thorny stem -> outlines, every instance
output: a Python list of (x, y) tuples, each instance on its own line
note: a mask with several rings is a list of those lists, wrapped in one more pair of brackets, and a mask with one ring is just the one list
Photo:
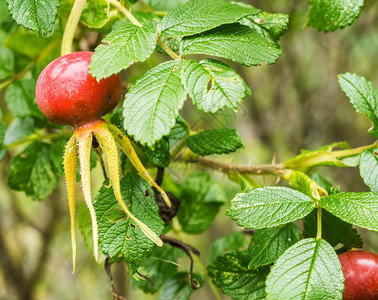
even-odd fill
[[(112, 5), (118, 9), (121, 12), (129, 19), (131, 23), (137, 26), (142, 27), (143, 25), (126, 9), (121, 3), (116, 0), (108, 0), (108, 3)], [(160, 37), (158, 37), (157, 43), (166, 51), (169, 56), (175, 60), (179, 58), (179, 56), (174, 53), (169, 47), (160, 40)]]
[(283, 169), (283, 164), (272, 164), (253, 166), (242, 166), (237, 164), (233, 164), (216, 161), (217, 160), (201, 157), (193, 159), (189, 158), (178, 157), (177, 159), (185, 162), (192, 163), (196, 163), (206, 167), (209, 167), (217, 170), (221, 172), (227, 172), (231, 171), (240, 173), (257, 174), (255, 175), (272, 174), (279, 175), (283, 172), (284, 168)]
[(61, 54), (61, 55), (65, 55), (71, 53), (73, 40), (76, 29), (86, 2), (86, 0), (75, 0), (75, 2), (73, 6), (66, 25), (62, 41)]
[[(284, 164), (271, 164), (252, 166), (243, 166), (236, 164), (232, 164), (228, 163), (220, 162), (216, 160), (202, 157), (191, 158), (191, 157), (178, 156), (176, 160), (188, 163), (196, 163), (201, 165), (207, 167), (226, 173), (230, 171), (240, 173), (260, 175), (264, 175), (268, 174), (281, 176), (290, 169), (287, 169)], [(365, 150), (372, 149), (378, 147), (378, 140), (372, 144), (369, 145), (351, 149), (333, 151), (326, 154), (332, 156), (335, 158), (342, 158), (356, 155), (360, 154)], [(302, 165), (298, 165), (292, 170), (298, 169)]]

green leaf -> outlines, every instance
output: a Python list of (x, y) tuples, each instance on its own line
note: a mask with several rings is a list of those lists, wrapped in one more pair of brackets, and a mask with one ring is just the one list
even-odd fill
[(259, 10), (253, 7), (245, 7), (241, 6), (221, 0), (192, 0), (174, 10), (169, 12), (161, 21), (161, 31), (163, 36), (187, 36), (202, 32), (220, 26), (218, 25), (234, 23), (245, 16), (257, 14)]
[(149, 58), (155, 48), (157, 35), (152, 29), (146, 26), (141, 27), (131, 24), (126, 24), (114, 30), (108, 34), (97, 48), (92, 56), (90, 65), (89, 66), (89, 73), (99, 81), (103, 78), (109, 77), (113, 74), (119, 73), (122, 69), (126, 69), (131, 65), (137, 61), (142, 62)]
[(130, 136), (134, 136), (134, 139), (143, 145), (146, 144), (151, 147), (164, 136), (169, 134), (170, 130), (175, 124), (177, 118), (186, 98), (186, 94), (181, 83), (180, 74), (180, 63), (170, 60), (159, 65), (151, 69), (140, 78), (130, 89), (126, 97), (124, 104), (124, 126)]
[(369, 131), (374, 137), (378, 139), (378, 91), (371, 82), (362, 77), (355, 74), (346, 73), (338, 76), (338, 81), (341, 88), (350, 100), (352, 104), (356, 111), (365, 115), (372, 121), (373, 127)]
[(174, 140), (179, 140), (183, 139), (187, 136), (189, 135), (189, 126), (187, 122), (180, 116), (177, 119), (175, 125), (171, 128), (168, 138)]
[(358, 193), (354, 193), (341, 193), (330, 195), (321, 199), (320, 202), (321, 206), (332, 214), (349, 223), (361, 227), (374, 231), (378, 231), (378, 195), (370, 192)]
[(319, 172), (315, 172), (311, 175), (311, 179), (313, 180), (320, 186), (327, 191), (328, 195), (329, 194), (339, 193), (340, 191), (338, 187), (334, 187), (329, 181), (321, 176)]
[[(79, 229), (84, 241), (86, 247), (91, 253), (94, 257), (93, 243), (92, 224), (89, 210), (87, 208), (83, 208), (81, 212), (79, 212), (78, 217), (79, 215), (78, 219)], [(101, 263), (104, 260), (105, 256), (101, 255), (100, 256), (99, 258)], [(99, 253), (101, 253), (102, 249), (101, 250), (101, 245), (99, 245)]]
[(164, 167), (168, 167), (170, 159), (170, 144), (168, 139), (167, 138), (163, 138), (155, 144), (154, 150), (152, 150), (148, 147), (143, 147), (143, 153), (146, 157), (149, 162), (157, 166)]
[[(338, 253), (344, 252), (352, 248), (362, 248), (363, 244), (361, 237), (353, 226), (343, 221), (337, 217), (322, 209), (322, 238), (328, 242), (333, 247), (337, 246), (338, 244), (342, 244), (342, 247), (337, 250)], [(317, 235), (317, 214), (315, 210), (303, 219), (303, 224), (304, 228), (303, 235), (306, 238), (313, 237), (314, 239)]]
[(237, 109), (237, 104), (249, 94), (252, 93), (244, 81), (232, 68), (221, 62), (211, 59), (207, 59), (200, 62), (192, 60), (188, 60), (185, 64), (182, 71), (182, 81), (194, 104), (201, 110), (213, 113), (225, 107)]
[[(0, 25), (2, 25), (13, 21), (9, 12), (8, 9), (7, 5), (5, 1), (0, 1)], [(0, 27), (3, 28), (3, 26)]]
[[(180, 50), (180, 46), (182, 38), (183, 37), (167, 37), (169, 38), (164, 37), (160, 37), (161, 42), (163, 42), (169, 48), (174, 52), (178, 52)], [(165, 54), (168, 58), (169, 56), (169, 54), (158, 44), (156, 48), (157, 52)]]
[(310, 0), (310, 6), (308, 14), (308, 18), (306, 26), (310, 26), (315, 28), (320, 31), (328, 32), (330, 31), (334, 31), (339, 28), (343, 28), (347, 26), (352, 24), (359, 15), (364, 5), (364, 0), (335, 0), (331, 1), (325, 0)]
[(335, 156), (330, 150), (317, 150), (315, 151), (306, 151), (302, 154), (296, 156), (288, 160), (284, 163), (284, 167), (289, 169), (293, 169), (305, 173), (309, 172), (311, 169), (317, 166), (324, 166), (345, 167), (349, 167), (348, 162), (344, 162), (337, 158)]
[[(143, 261), (144, 257), (149, 256), (152, 252), (154, 244), (141, 230), (141, 229), (128, 218), (119, 205), (111, 188), (106, 181), (96, 197), (94, 204), (98, 223), (99, 243), (103, 249), (103, 253), (107, 254), (111, 257), (122, 256), (128, 264), (138, 265)], [(135, 217), (142, 221), (159, 236), (162, 232), (164, 227), (163, 222), (158, 213), (158, 208), (155, 202), (155, 198), (153, 190), (143, 179), (133, 172), (128, 172), (121, 180), (121, 191), (123, 199), (131, 205), (128, 208)]]
[(5, 135), (4, 140), (4, 144), (7, 145), (11, 144), (21, 139), (34, 132), (37, 128), (35, 120), (31, 117), (27, 117), (23, 118), (19, 118), (15, 119), (7, 129)]
[(247, 268), (253, 269), (273, 263), (285, 250), (300, 240), (300, 236), (299, 231), (296, 225), (292, 223), (289, 223), (283, 226), (271, 228), (261, 229), (257, 230), (252, 237), (250, 244), (248, 248), (249, 254), (251, 258)]
[(6, 48), (4, 47), (0, 47), (0, 80), (3, 80), (12, 76), (14, 74), (12, 73), (14, 66), (14, 57), (13, 53)]
[(344, 279), (340, 263), (336, 254), (332, 247), (325, 241), (321, 239), (317, 240), (313, 238), (302, 240), (286, 250), (273, 266), (267, 278), (266, 285), (267, 299), (342, 299), (344, 289), (343, 285)]
[(109, 15), (108, 17), (109, 9), (109, 4), (107, 0), (86, 0), (85, 6), (80, 17), (86, 26), (93, 28), (100, 28), (104, 26), (109, 20)]
[(37, 105), (35, 95), (35, 90), (36, 80), (32, 79), (24, 79), (24, 80), (13, 82), (8, 88), (5, 94), (5, 100), (9, 109), (15, 117), (24, 117), (32, 115), (43, 119), (44, 117)]
[(46, 35), (52, 31), (55, 20), (57, 13), (57, 9), (59, 5), (59, 0), (50, 0), (46, 1), (42, 0), (7, 0), (8, 8), (13, 18), (18, 24), (42, 34), (42, 35)]
[(223, 187), (220, 183), (211, 180), (209, 174), (200, 172), (196, 172), (189, 175), (186, 179), (180, 199), (180, 208), (177, 216), (184, 232), (195, 234), (200, 233), (209, 227), (218, 213), (220, 207), (228, 201)]
[(239, 135), (235, 129), (214, 129), (200, 132), (187, 138), (187, 146), (194, 152), (202, 156), (214, 154), (227, 154), (235, 151), (243, 146)]
[(239, 21), (242, 25), (245, 25), (255, 29), (260, 35), (269, 40), (277, 44), (279, 40), (284, 33), (288, 29), (289, 15), (285, 14), (274, 14), (261, 11), (257, 14), (253, 16), (248, 16), (244, 18)]
[(374, 193), (378, 194), (378, 159), (377, 155), (378, 153), (378, 149), (368, 149), (370, 150), (366, 150), (361, 154), (360, 161), (360, 175), (363, 179), (365, 183), (370, 189)]
[(269, 228), (288, 223), (302, 218), (310, 213), (315, 208), (315, 203), (307, 196), (295, 190), (284, 187), (264, 187), (237, 194), (231, 201), (231, 206), (226, 212), (227, 215), (231, 216), (233, 220), (237, 221), (237, 224), (246, 228), (253, 228), (257, 229), (262, 228)]
[(147, 2), (154, 10), (161, 11), (169, 11), (174, 9), (183, 4), (184, 4), (190, 0), (147, 0)]
[(307, 175), (305, 173), (297, 171), (293, 171), (290, 173), (290, 177), (289, 182), (292, 187), (313, 199), (317, 199), (322, 196), (326, 196), (327, 192), (323, 189), (313, 180)]
[(168, 278), (176, 274), (178, 265), (176, 261), (180, 257), (184, 255), (182, 251), (164, 243), (163, 247), (156, 247), (152, 253), (151, 257), (145, 259), (141, 265), (138, 269), (138, 272), (146, 276), (153, 281), (154, 285), (152, 287), (151, 283), (145, 280), (137, 281), (134, 279), (131, 280), (133, 287), (141, 289), (146, 293), (155, 293), (159, 288), (165, 284)]
[(265, 279), (269, 271), (268, 266), (253, 270), (247, 268), (250, 258), (247, 251), (239, 252), (235, 251), (233, 252), (229, 252), (217, 258), (215, 262), (207, 267), (208, 274), (212, 279), (214, 284), (220, 288), (221, 288), (223, 293), (230, 296), (234, 299), (242, 300), (259, 299), (265, 299)]
[(181, 55), (196, 54), (204, 54), (226, 58), (232, 61), (248, 66), (274, 63), (282, 52), (276, 45), (263, 37), (254, 29), (240, 24), (230, 24), (228, 25), (224, 25), (200, 34), (183, 38), (181, 45)]
[[(190, 285), (189, 278), (188, 274), (184, 272), (178, 272), (174, 276), (167, 279), (159, 295), (158, 300), (166, 300), (170, 299), (181, 300), (186, 300), (190, 299), (191, 294), (195, 291)], [(205, 280), (204, 276), (200, 274), (194, 273), (193, 278), (198, 281), (200, 288), (204, 284)]]
[(17, 54), (21, 54), (34, 60), (39, 66), (44, 67), (53, 60), (60, 56), (61, 44), (62, 36), (60, 32), (48, 37), (43, 37), (34, 32), (20, 30), (11, 33), (5, 40), (4, 45), (14, 53)]
[(0, 162), (1, 162), (5, 155), (7, 151), (6, 148), (3, 148), (5, 135), (6, 130), (5, 125), (1, 119), (2, 117), (2, 111), (0, 107)]
[(24, 191), (27, 195), (32, 197), (37, 200), (42, 200), (49, 196), (55, 188), (58, 182), (57, 172), (54, 167), (50, 154), (50, 145), (39, 142), (35, 142), (31, 144), (23, 151), (19, 154), (13, 157), (7, 179), (9, 187), (18, 191)]
[(208, 256), (208, 264), (213, 264), (218, 256), (222, 255), (225, 251), (234, 251), (238, 250), (244, 246), (245, 238), (244, 240), (244, 235), (241, 231), (236, 231), (229, 235), (218, 238), (212, 245), (211, 249)]

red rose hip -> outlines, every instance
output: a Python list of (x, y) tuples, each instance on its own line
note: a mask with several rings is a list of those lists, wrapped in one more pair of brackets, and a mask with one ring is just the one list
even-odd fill
[(351, 252), (346, 252), (338, 256), (341, 264), (345, 279), (345, 289), (343, 297), (344, 300), (378, 300), (378, 255), (365, 251), (349, 251)]
[(113, 75), (98, 82), (88, 72), (88, 66), (91, 60), (92, 52), (75, 52), (60, 57), (51, 62), (42, 72), (38, 79), (36, 87), (36, 97), (38, 105), (43, 114), (51, 121), (58, 124), (65, 124), (77, 127), (98, 120), (104, 115), (108, 113), (116, 107), (119, 102), (122, 90), (121, 85), (121, 81), (119, 75)]

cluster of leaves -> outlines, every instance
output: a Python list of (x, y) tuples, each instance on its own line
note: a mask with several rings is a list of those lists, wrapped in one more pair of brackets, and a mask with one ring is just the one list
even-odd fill
[[(172, 59), (153, 67), (139, 78), (127, 93), (122, 108), (116, 111), (109, 118), (132, 137), (145, 164), (152, 167), (167, 168), (185, 146), (191, 159), (214, 154), (229, 154), (244, 146), (236, 130), (222, 128), (193, 133), (179, 113), (189, 95), (195, 107), (206, 113), (215, 113), (222, 109), (234, 109), (251, 91), (239, 74), (223, 61), (228, 60), (247, 66), (273, 64), (282, 52), (279, 41), (288, 26), (288, 15), (272, 14), (242, 3), (219, 0), (163, 1), (147, 0), (154, 11), (169, 11), (161, 18), (150, 12), (135, 12), (136, 21), (124, 20), (112, 12), (112, 1), (88, 1), (80, 17), (83, 25), (106, 36), (95, 50), (89, 72), (99, 80), (126, 69), (136, 62), (147, 61), (156, 50), (170, 55)], [(335, 143), (313, 151), (305, 151), (276, 168), (279, 173), (292, 187), (257, 187), (236, 172), (243, 191), (231, 200), (227, 213), (241, 227), (256, 230), (251, 238), (241, 232), (220, 238), (212, 246), (208, 259), (207, 271), (214, 284), (234, 299), (342, 298), (344, 280), (336, 254), (363, 245), (354, 225), (378, 232), (378, 180), (377, 144), (351, 150), (347, 143)], [(69, 0), (35, 1), (0, 0), (0, 39), (5, 46), (0, 49), (0, 85), (7, 88), (5, 95), (7, 113), (13, 121), (0, 124), (0, 158), (3, 159), (8, 149), (27, 143), (27, 147), (13, 157), (8, 178), (9, 186), (38, 200), (45, 199), (55, 189), (62, 171), (62, 153), (69, 134), (66, 129), (48, 122), (35, 104), (34, 87), (39, 72), (48, 62), (59, 55), (61, 40), (71, 5)], [(159, 299), (188, 299), (193, 289), (186, 273), (178, 269), (176, 262), (185, 252), (167, 244), (158, 249), (122, 212), (106, 180), (94, 202), (99, 228), (99, 241), (102, 251), (114, 261), (123, 260), (128, 264), (133, 285), (148, 293), (160, 292)], [(189, 234), (200, 234), (210, 227), (221, 207), (228, 202), (224, 187), (204, 172), (194, 172), (178, 183), (166, 175), (163, 186), (181, 202), (176, 217), (182, 231)], [(132, 213), (158, 234), (169, 233), (173, 225), (165, 225), (159, 214), (158, 197), (145, 181), (133, 172), (125, 157), (122, 162), (124, 175), (121, 181), (122, 195)], [(326, 32), (352, 24), (361, 11), (363, 0), (341, 0), (335, 1), (311, 0), (307, 25)], [(366, 115), (374, 125), (369, 132), (378, 139), (378, 90), (363, 77), (347, 73), (339, 77), (339, 84), (357, 111)], [(341, 193), (317, 173), (311, 173), (315, 166), (343, 167), (359, 165), (361, 177), (372, 192), (366, 193)], [(80, 229), (88, 248), (92, 250), (89, 214), (84, 212), (79, 219)], [(192, 274), (201, 286), (204, 282), (204, 274)], [(292, 222), (303, 219), (303, 232)], [(206, 57), (199, 61), (186, 56), (199, 54)], [(38, 33), (16, 26), (12, 18), (19, 24)], [(124, 1), (127, 8), (137, 1)], [(144, 279), (146, 275), (154, 285)], [(344, 149), (335, 151), (335, 146)]]

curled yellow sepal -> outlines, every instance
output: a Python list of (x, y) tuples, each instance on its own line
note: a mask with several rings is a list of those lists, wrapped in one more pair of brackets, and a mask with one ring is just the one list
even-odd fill
[(64, 171), (67, 191), (68, 197), (70, 216), (71, 224), (71, 241), (72, 245), (73, 265), (73, 274), (75, 273), (76, 267), (76, 250), (75, 227), (75, 183), (77, 164), (77, 156), (76, 137), (75, 132), (66, 145), (64, 153)]
[(111, 124), (107, 124), (110, 131), (114, 137), (116, 141), (123, 151), (127, 156), (137, 171), (141, 176), (144, 179), (152, 186), (154, 186), (161, 194), (168, 207), (171, 207), (171, 202), (164, 190), (156, 183), (144, 167), (137, 155), (128, 137), (123, 134), (117, 127)]
[(139, 226), (143, 233), (157, 245), (162, 247), (163, 243), (159, 237), (146, 225), (141, 221), (131, 214), (124, 202), (122, 198), (120, 187), (120, 181), (119, 158), (117, 146), (116, 142), (113, 136), (109, 130), (107, 125), (105, 122), (95, 128), (94, 129), (94, 133), (105, 155), (108, 167), (110, 183), (111, 183), (116, 198), (119, 204), (127, 215)]
[(98, 229), (95, 210), (92, 201), (91, 192), (90, 169), (90, 152), (94, 133), (105, 155), (108, 167), (109, 177), (116, 198), (126, 215), (136, 223), (145, 235), (157, 245), (162, 247), (163, 243), (156, 233), (151, 230), (148, 226), (138, 219), (129, 211), (122, 198), (120, 187), (120, 178), (119, 159), (117, 143), (127, 155), (134, 166), (143, 178), (152, 185), (158, 189), (169, 206), (171, 206), (169, 199), (164, 191), (155, 182), (143, 166), (131, 144), (127, 137), (113, 125), (109, 124), (102, 120), (99, 120), (80, 127), (76, 128), (72, 136), (66, 146), (64, 156), (64, 168), (71, 221), (71, 237), (73, 257), (73, 273), (75, 273), (76, 267), (76, 250), (75, 227), (75, 184), (77, 164), (78, 157), (80, 162), (80, 171), (82, 183), (82, 189), (85, 201), (90, 213), (92, 225), (94, 255), (97, 263), (99, 259), (98, 248)]

